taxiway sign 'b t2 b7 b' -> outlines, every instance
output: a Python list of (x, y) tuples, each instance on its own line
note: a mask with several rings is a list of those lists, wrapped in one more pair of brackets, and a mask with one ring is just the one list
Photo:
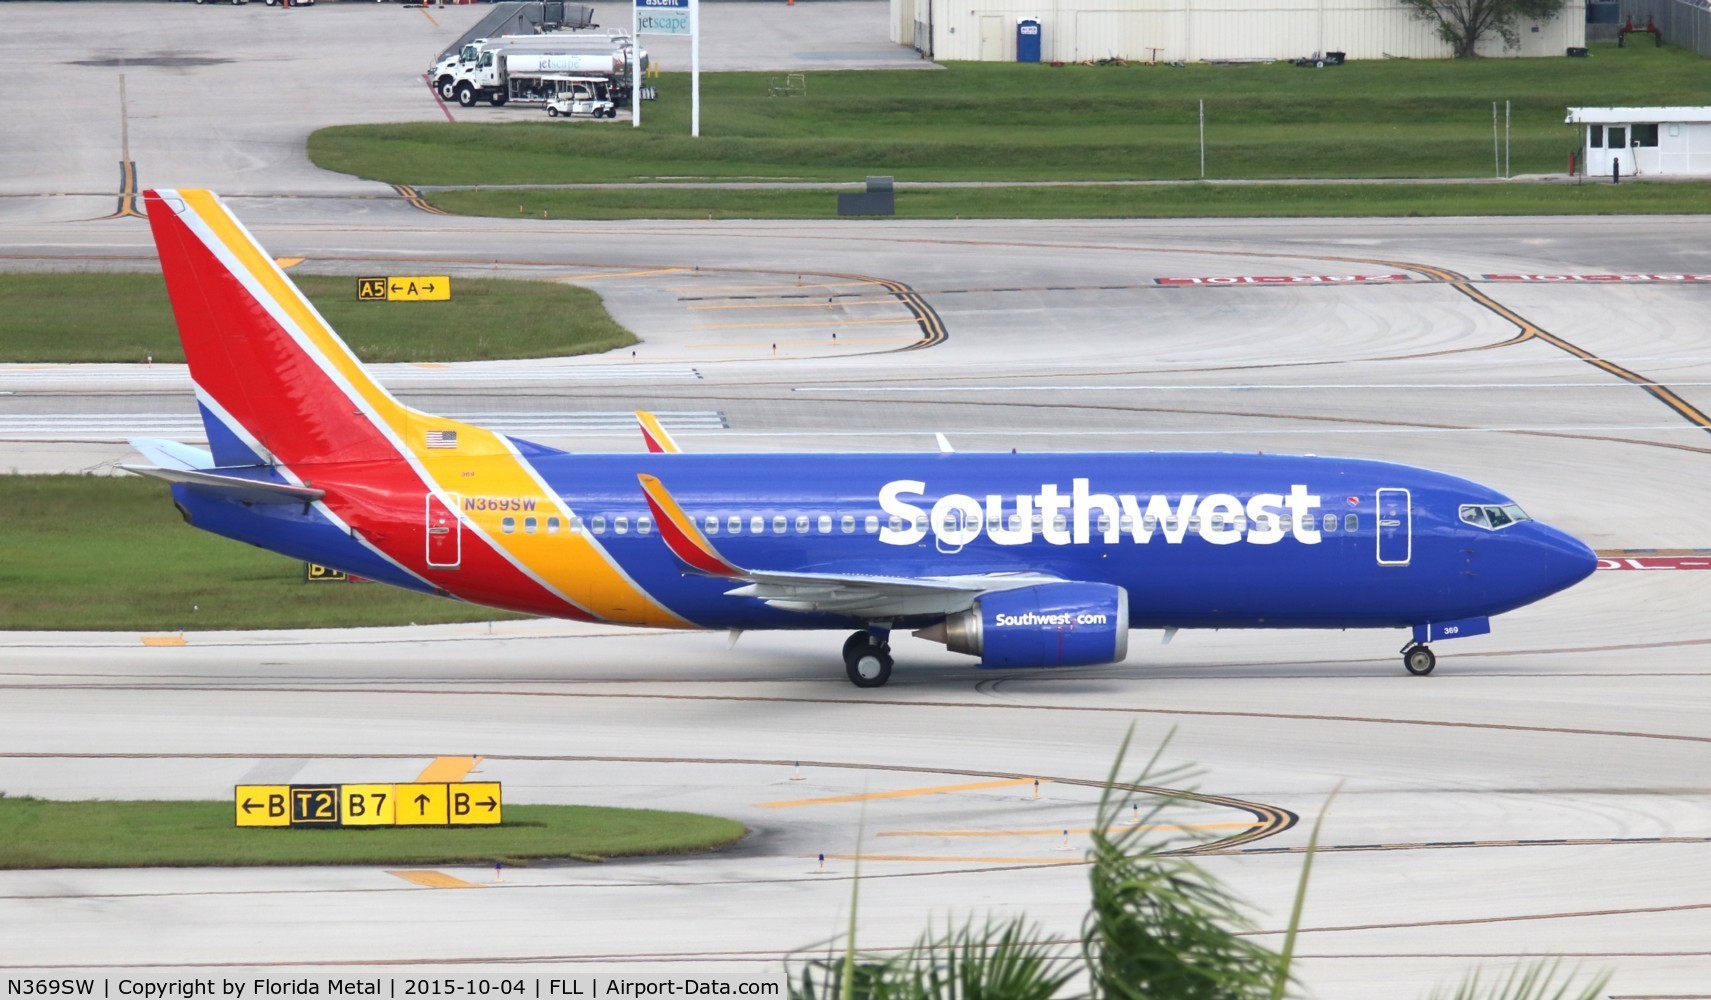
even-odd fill
[(980, 659), (981, 667), (1059, 667), (1123, 661), (1131, 629), (1230, 628), (1413, 629), (1402, 659), (1410, 673), (1429, 674), (1436, 662), (1428, 641), (1488, 632), (1488, 618), (1563, 590), (1594, 571), (1595, 554), (1575, 538), (1531, 519), (1510, 499), (1473, 481), (1376, 461), (1228, 453), (1018, 454), (683, 454), (645, 414), (646, 455), (572, 454), (405, 407), (365, 373), (355, 356), (227, 208), (208, 191), (147, 191), (146, 206), (210, 445), (208, 451), (162, 440), (135, 442), (153, 465), (130, 469), (169, 480), (181, 513), (195, 527), (388, 584), (532, 614), (655, 627), (722, 629), (853, 629), (842, 650), (849, 679), (862, 688), (886, 684), (892, 669), (889, 634), (901, 628)]

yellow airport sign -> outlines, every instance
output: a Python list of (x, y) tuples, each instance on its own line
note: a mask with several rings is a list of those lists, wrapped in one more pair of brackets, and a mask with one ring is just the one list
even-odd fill
[(451, 825), (485, 825), (502, 823), (501, 784), (496, 782), (463, 782), (449, 785), (448, 819)]
[(389, 826), (395, 824), (395, 786), (390, 784), (346, 784), (340, 786), (342, 826)]
[(237, 827), (337, 827), (499, 825), (502, 821), (502, 790), (499, 782), (417, 782), (402, 784), (239, 785), (234, 788), (234, 814)]
[(397, 798), (395, 816), (395, 825), (448, 825), (448, 796), (447, 785), (443, 783), (409, 783), (395, 785)]
[(339, 785), (292, 785), (290, 789), (290, 818), (292, 826), (336, 826), (340, 824)]
[(240, 827), (278, 827), (289, 826), (291, 821), (288, 807), (289, 785), (240, 785), (235, 787), (234, 801), (236, 825)]
[(319, 564), (305, 562), (305, 582), (323, 582), (348, 581), (349, 577), (345, 572)]
[(445, 275), (379, 276), (357, 278), (358, 301), (445, 301), (451, 298), (450, 276)]

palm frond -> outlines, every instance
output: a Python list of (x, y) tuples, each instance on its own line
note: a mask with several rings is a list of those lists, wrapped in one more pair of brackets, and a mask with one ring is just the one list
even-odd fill
[(840, 958), (811, 961), (789, 985), (792, 1000), (950, 1000), (1053, 1000), (1078, 971), (1063, 946), (1045, 940), (1038, 927), (1021, 916), (1005, 922), (977, 924), (972, 921), (935, 933), (930, 927), (908, 950), (885, 957), (847, 953)]
[(1431, 994), (1431, 1000), (1598, 1000), (1612, 975), (1609, 971), (1601, 972), (1577, 988), (1573, 982), (1579, 977), (1576, 969), (1562, 970), (1560, 960), (1541, 960), (1513, 968), (1506, 977), (1494, 983), (1490, 989), (1484, 988), (1480, 969), (1471, 970), (1454, 991), (1436, 990)]
[[(1097, 1000), (1149, 1000), (1160, 997), (1182, 1000), (1269, 1000), (1274, 983), (1287, 975), (1278, 954), (1239, 933), (1253, 928), (1230, 889), (1186, 858), (1169, 856), (1168, 852), (1199, 842), (1194, 833), (1178, 828), (1162, 829), (1154, 820), (1183, 803), (1172, 795), (1155, 795), (1140, 824), (1118, 826), (1122, 805), (1117, 778), (1132, 738), (1132, 732), (1124, 739), (1099, 806), (1090, 847), (1092, 904), (1084, 924), (1083, 950), (1090, 979), (1090, 993)], [(1167, 737), (1132, 786), (1157, 787), (1162, 780), (1178, 781), (1176, 775), (1161, 775), (1158, 765)]]

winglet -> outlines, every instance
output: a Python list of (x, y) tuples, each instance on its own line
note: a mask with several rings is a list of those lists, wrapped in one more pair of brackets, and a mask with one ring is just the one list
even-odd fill
[(722, 557), (668, 492), (657, 477), (639, 473), (638, 478), (660, 530), (660, 535), (672, 552), (693, 571), (713, 576), (740, 578), (745, 576), (742, 570)]
[(681, 453), (682, 449), (664, 428), (654, 413), (638, 409), (635, 413), (648, 451), (652, 453)]

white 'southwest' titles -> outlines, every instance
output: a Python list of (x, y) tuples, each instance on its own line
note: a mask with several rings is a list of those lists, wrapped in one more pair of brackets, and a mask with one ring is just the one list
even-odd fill
[(1242, 541), (1260, 545), (1273, 544), (1290, 537), (1306, 545), (1322, 541), (1315, 514), (1321, 505), (1321, 495), (1309, 493), (1305, 484), (1291, 484), (1288, 493), (1256, 493), (1244, 501), (1229, 493), (1162, 495), (1092, 493), (1088, 478), (1075, 478), (1067, 495), (1056, 482), (1042, 484), (1037, 493), (1008, 496), (988, 494), (983, 499), (954, 492), (941, 497), (927, 510), (910, 499), (926, 500), (926, 483), (918, 480), (896, 480), (886, 483), (878, 493), (879, 504), (891, 520), (878, 534), (883, 543), (900, 546), (918, 544), (930, 532), (942, 546), (963, 546), (984, 535), (1000, 546), (1031, 544), (1037, 532), (1049, 545), (1088, 544), (1097, 534), (1104, 543), (1116, 544), (1126, 535), (1136, 543), (1148, 543), (1156, 534), (1169, 544), (1180, 544), (1190, 532), (1211, 544), (1226, 545)]

